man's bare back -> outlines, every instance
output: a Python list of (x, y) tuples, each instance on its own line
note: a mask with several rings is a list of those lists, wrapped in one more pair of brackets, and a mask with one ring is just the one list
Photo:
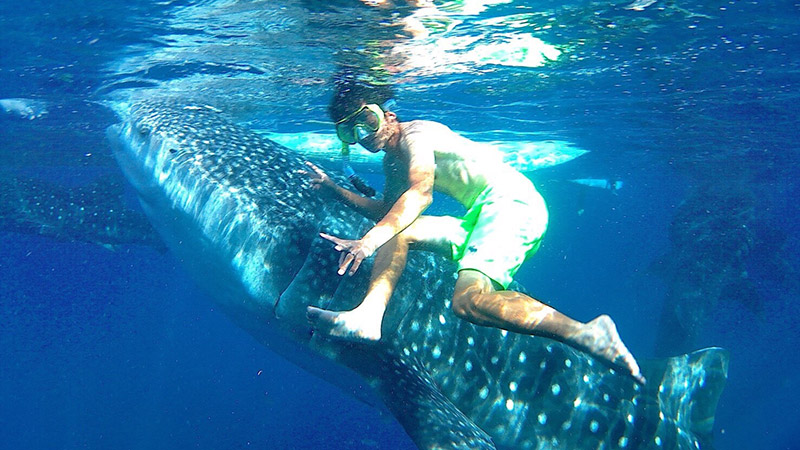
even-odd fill
[[(402, 134), (399, 145), (404, 151), (432, 151), (434, 155), (435, 167), (434, 189), (453, 198), (465, 207), (471, 206), (477, 196), (489, 185), (501, 185), (511, 177), (521, 177), (521, 174), (503, 162), (503, 155), (491, 145), (476, 142), (463, 137), (442, 124), (430, 121), (418, 120), (399, 124)], [(387, 154), (384, 163), (392, 165), (396, 159)], [(395, 177), (387, 173), (387, 180)]]

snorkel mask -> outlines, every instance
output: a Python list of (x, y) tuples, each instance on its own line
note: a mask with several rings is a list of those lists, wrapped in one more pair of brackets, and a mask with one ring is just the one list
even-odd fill
[(384, 113), (380, 106), (373, 104), (368, 104), (335, 123), (337, 135), (343, 143), (351, 145), (356, 143), (374, 133), (383, 125), (384, 117)]

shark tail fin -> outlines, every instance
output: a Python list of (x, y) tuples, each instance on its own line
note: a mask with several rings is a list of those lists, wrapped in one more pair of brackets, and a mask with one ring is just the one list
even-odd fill
[(687, 431), (697, 438), (699, 448), (710, 448), (717, 404), (727, 379), (729, 360), (729, 352), (720, 348), (707, 348), (692, 353), (670, 358), (645, 362), (643, 372), (648, 381), (647, 387), (657, 399), (665, 419), (674, 422), (675, 426)]

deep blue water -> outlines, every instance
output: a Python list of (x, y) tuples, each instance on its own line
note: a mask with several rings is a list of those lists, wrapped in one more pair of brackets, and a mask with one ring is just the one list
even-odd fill
[[(712, 267), (703, 287), (712, 292), (722, 270), (743, 270), (747, 283), (723, 290), (703, 317), (693, 348), (721, 346), (731, 350), (729, 381), (718, 407), (714, 441), (719, 449), (800, 449), (797, 419), (800, 408), (799, 302), (798, 115), (800, 108), (800, 5), (796, 2), (659, 2), (639, 12), (623, 8), (631, 2), (520, 2), (492, 7), (452, 29), (458, 35), (498, 39), (505, 34), (527, 32), (564, 50), (558, 60), (537, 68), (467, 62), (434, 68), (378, 57), (397, 87), (398, 110), (403, 118), (432, 118), (464, 131), (505, 130), (572, 142), (591, 152), (575, 160), (530, 174), (548, 201), (552, 219), (545, 244), (516, 277), (543, 299), (581, 321), (605, 312), (614, 318), (629, 348), (640, 358), (655, 357), (661, 307), (681, 278), (664, 276), (667, 254), (677, 244), (669, 225), (688, 205), (695, 232), (682, 248), (683, 270)], [(259, 345), (218, 312), (171, 255), (149, 245), (119, 245), (113, 250), (57, 235), (51, 223), (23, 230), (6, 225), (0, 236), (0, 447), (45, 449), (298, 448), (414, 448), (399, 425), (322, 380), (305, 373)], [(352, 2), (173, 2), (29, 1), (7, 0), (0, 4), (0, 98), (23, 98), (46, 102), (47, 115), (31, 120), (0, 111), (0, 177), (24, 176), (66, 188), (120, 176), (103, 133), (115, 118), (103, 103), (147, 89), (202, 100), (231, 112), (240, 122), (263, 130), (296, 131), (326, 129), (330, 77), (338, 65), (375, 64), (375, 55), (408, 42), (393, 24), (402, 15)], [(730, 217), (726, 195), (702, 196), (707, 191), (748, 199), (755, 244), (744, 254), (711, 252), (712, 242), (724, 242), (743, 225)], [(623, 179), (626, 186), (617, 193), (577, 186), (564, 180), (589, 177)], [(489, 25), (488, 20), (527, 13), (520, 27)], [(124, 194), (125, 207), (138, 208), (130, 193)], [(0, 205), (2, 215), (14, 206)]]

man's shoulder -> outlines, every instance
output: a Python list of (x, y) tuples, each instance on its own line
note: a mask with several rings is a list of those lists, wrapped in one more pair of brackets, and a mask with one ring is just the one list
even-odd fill
[(427, 133), (433, 132), (440, 133), (455, 133), (447, 126), (438, 122), (427, 120), (412, 120), (414, 121), (405, 122), (405, 130), (406, 134)]
[(442, 123), (426, 120), (414, 120), (416, 121), (406, 122), (403, 134), (403, 138), (407, 146), (413, 147), (420, 144), (427, 147), (439, 148), (442, 147), (450, 147), (457, 142), (464, 140), (465, 138), (461, 136)]

